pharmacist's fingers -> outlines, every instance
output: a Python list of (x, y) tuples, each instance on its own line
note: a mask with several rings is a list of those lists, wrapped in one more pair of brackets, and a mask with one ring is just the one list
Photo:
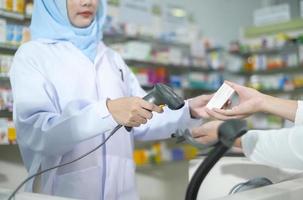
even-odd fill
[(143, 108), (151, 112), (153, 111), (158, 113), (162, 113), (163, 111), (163, 109), (161, 107), (149, 102), (139, 98), (138, 101), (138, 102), (142, 108)]

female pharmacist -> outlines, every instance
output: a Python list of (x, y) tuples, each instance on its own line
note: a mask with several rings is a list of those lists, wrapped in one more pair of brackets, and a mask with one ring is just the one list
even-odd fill
[[(208, 114), (214, 118), (221, 120), (225, 120), (233, 118), (242, 118), (258, 112), (270, 113), (292, 121), (296, 124), (291, 128), (286, 128), (275, 130), (250, 130), (240, 139), (236, 141), (235, 146), (242, 148), (245, 155), (252, 160), (264, 164), (277, 167), (298, 169), (303, 171), (303, 147), (302, 143), (303, 139), (303, 102), (301, 101), (286, 100), (277, 98), (263, 94), (254, 89), (245, 87), (231, 82), (226, 82), (234, 88), (239, 97), (239, 104), (229, 110), (218, 109), (210, 110), (207, 109)], [(217, 134), (218, 126), (223, 122), (219, 121), (212, 121), (192, 130), (193, 136), (203, 143), (208, 143), (217, 139)]]
[[(14, 98), (14, 120), (17, 130), (17, 139), (25, 165), (30, 174), (70, 161), (89, 151), (104, 141), (117, 124), (134, 127), (130, 134), (123, 127), (99, 150), (79, 161), (70, 165), (48, 172), (25, 186), (28, 191), (36, 190), (37, 192), (80, 199), (132, 199), (138, 199), (135, 188), (135, 166), (132, 158), (133, 152), (133, 139), (144, 140), (150, 140), (167, 138), (178, 128), (186, 127), (202, 121), (193, 119), (207, 117), (205, 106), (211, 96), (200, 96), (187, 101), (184, 107), (178, 111), (164, 110), (139, 98), (145, 95), (134, 75), (124, 63), (120, 56), (103, 44), (101, 30), (106, 14), (106, 0), (36, 0), (34, 6), (31, 25), (31, 41), (22, 45), (16, 53), (10, 74)], [(153, 117), (152, 111), (156, 112)]]

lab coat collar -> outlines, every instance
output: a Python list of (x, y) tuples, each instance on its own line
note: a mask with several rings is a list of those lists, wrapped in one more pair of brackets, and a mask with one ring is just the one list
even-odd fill
[[(100, 41), (97, 48), (97, 56), (95, 57), (94, 64), (96, 64), (100, 58), (102, 58), (107, 50), (108, 49), (106, 45), (105, 45), (103, 41)], [(64, 43), (68, 43), (78, 50), (81, 51), (80, 49), (79, 49), (70, 42), (68, 41), (61, 41), (49, 39), (44, 39), (45, 38), (41, 39), (37, 39), (36, 41), (46, 44), (51, 44)], [(82, 55), (82, 52), (81, 53)]]

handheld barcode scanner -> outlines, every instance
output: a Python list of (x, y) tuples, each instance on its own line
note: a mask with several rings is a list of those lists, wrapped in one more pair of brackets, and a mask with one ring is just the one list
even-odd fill
[[(185, 103), (183, 99), (179, 96), (169, 87), (164, 84), (156, 84), (154, 87), (143, 99), (158, 106), (162, 107), (167, 106), (172, 110), (176, 110), (181, 109), (184, 105)], [(127, 131), (131, 131), (132, 127), (126, 127), (126, 129)]]
[(172, 110), (176, 110), (181, 109), (184, 105), (185, 104), (183, 99), (179, 96), (169, 87), (164, 84), (158, 84), (154, 86), (154, 87), (143, 99), (158, 106), (162, 106), (166, 105)]

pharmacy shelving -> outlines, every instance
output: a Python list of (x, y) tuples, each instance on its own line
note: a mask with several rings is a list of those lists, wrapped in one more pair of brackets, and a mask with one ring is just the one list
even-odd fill
[(290, 43), (292, 44), (287, 44), (280, 47), (274, 48), (263, 48), (256, 50), (246, 50), (238, 52), (228, 52), (232, 55), (235, 55), (243, 57), (246, 57), (254, 55), (271, 55), (280, 54), (285, 52), (296, 51), (298, 50), (298, 45), (295, 43)]
[(187, 160), (178, 160), (174, 161), (164, 161), (158, 164), (150, 164), (140, 165), (136, 167), (136, 171), (140, 173), (151, 173), (151, 172), (160, 170), (166, 168), (171, 169), (169, 168), (176, 166), (174, 165), (180, 164), (187, 165), (189, 161)]
[(14, 54), (17, 50), (19, 46), (17, 45), (10, 44), (0, 43), (0, 53), (5, 54)]
[(7, 147), (5, 146), (12, 147), (18, 147), (18, 145), (16, 144), (2, 143), (0, 143), (1, 148), (2, 147)]
[(132, 41), (137, 41), (155, 44), (155, 45), (168, 46), (173, 46), (175, 47), (189, 49), (190, 47), (190, 45), (185, 43), (181, 43), (176, 41), (170, 41), (159, 38), (160, 39), (149, 36), (138, 35), (134, 36), (127, 36), (124, 34), (104, 34), (104, 39), (105, 43), (110, 44), (118, 43), (122, 43)]
[(12, 111), (8, 110), (0, 110), (0, 118), (12, 118)]
[(299, 87), (301, 88), (297, 88), (286, 90), (277, 89), (267, 90), (259, 90), (263, 93), (271, 95), (278, 95), (283, 94), (292, 95), (290, 96), (294, 95), (303, 94), (303, 87)]
[(8, 76), (6, 75), (1, 75), (0, 73), (0, 85), (4, 85), (6, 87), (10, 87), (10, 80)]
[(3, 9), (0, 9), (0, 17), (3, 18), (13, 20), (24, 22), (22, 21), (27, 20), (31, 19), (28, 17), (30, 16), (24, 16), (26, 15), (17, 12), (7, 11)]
[(286, 67), (285, 65), (285, 67), (275, 68), (276, 69), (260, 70), (248, 72), (243, 71), (241, 72), (236, 72), (235, 74), (241, 75), (244, 76), (261, 75), (266, 75), (281, 74), (283, 73), (288, 74), (303, 73), (303, 66), (290, 66)]
[(210, 68), (206, 66), (195, 66), (178, 64), (164, 63), (151, 61), (147, 61), (130, 59), (125, 59), (125, 63), (126, 62), (128, 66), (133, 67), (149, 67), (156, 68), (160, 67), (164, 67), (168, 70), (180, 71), (185, 72), (198, 72), (209, 73), (216, 72), (220, 72), (223, 70), (215, 70)]

